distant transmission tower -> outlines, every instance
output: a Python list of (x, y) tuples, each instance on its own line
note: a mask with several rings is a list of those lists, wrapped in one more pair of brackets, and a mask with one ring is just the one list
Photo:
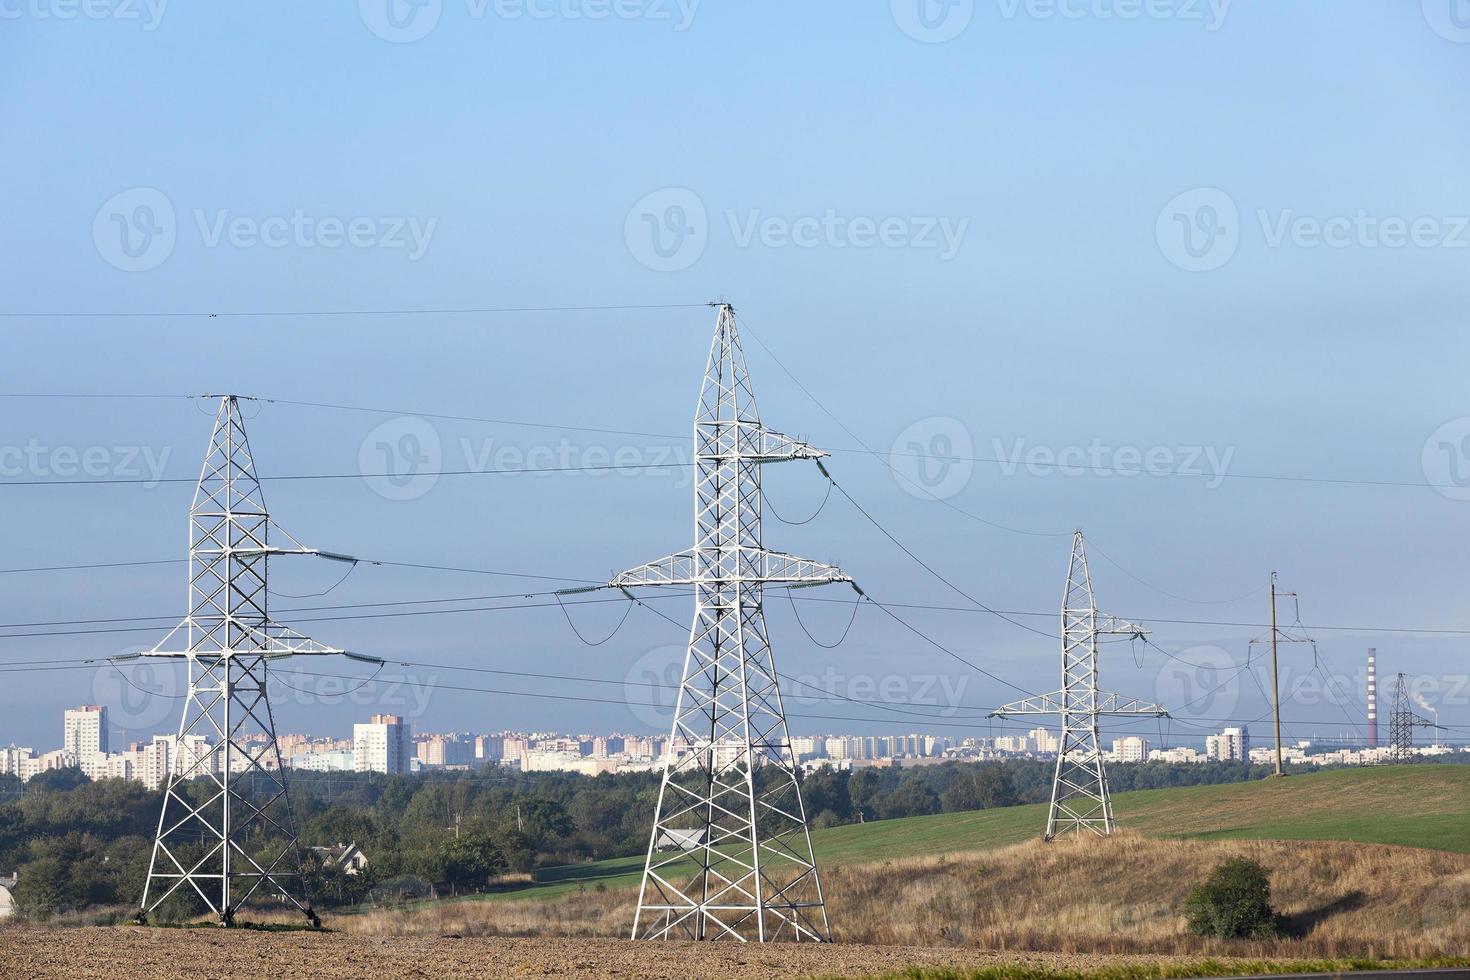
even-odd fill
[(829, 926), (762, 606), (764, 586), (774, 583), (807, 586), (853, 581), (836, 567), (766, 549), (761, 538), (761, 465), (826, 456), (825, 452), (762, 426), (731, 306), (718, 303), (717, 323), (694, 424), (696, 470), (694, 547), (617, 575), (608, 586), (626, 590), (643, 586), (688, 586), (694, 588), (696, 605), (633, 930), (634, 939), (760, 940), (826, 941)]
[[(140, 922), (177, 892), (194, 893), (223, 925), (232, 925), (238, 910), (253, 898), (271, 897), (299, 909), (315, 926), (320, 924), (304, 885), (297, 838), (267, 690), (268, 664), (290, 656), (340, 654), (372, 662), (378, 661), (324, 646), (268, 618), (267, 563), (271, 555), (306, 554), (351, 562), (355, 559), (306, 548), (285, 534), (294, 547), (282, 548), (268, 544), (269, 519), (236, 397), (223, 395), (190, 514), (189, 615), (154, 649), (131, 657), (184, 659), (188, 666), (189, 690), (176, 740), (171, 745), (169, 777), (138, 918)], [(177, 638), (183, 649), (166, 649)]]
[(1414, 713), (1406, 685), (1405, 674), (1399, 673), (1397, 677), (1390, 723), (1390, 749), (1389, 758), (1391, 763), (1405, 763), (1411, 761), (1413, 754), (1413, 729), (1417, 727), (1434, 728), (1440, 727), (1433, 722)]
[(1100, 836), (1112, 835), (1115, 825), (1099, 730), (1100, 716), (1168, 717), (1167, 711), (1159, 706), (1098, 691), (1098, 636), (1121, 635), (1140, 638), (1149, 634), (1143, 627), (1097, 612), (1082, 532), (1074, 535), (1062, 610), (1062, 691), (1014, 702), (994, 711), (991, 716), (1005, 718), (1030, 715), (1059, 715), (1061, 728), (1056, 770), (1045, 835), (1047, 842), (1068, 831), (1089, 831)]

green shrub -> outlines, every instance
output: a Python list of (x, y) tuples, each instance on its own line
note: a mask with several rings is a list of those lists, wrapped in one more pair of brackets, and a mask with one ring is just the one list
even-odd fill
[(1222, 938), (1270, 938), (1279, 934), (1279, 920), (1271, 905), (1269, 872), (1261, 865), (1250, 859), (1238, 857), (1224, 861), (1213, 870), (1204, 882), (1193, 890), (1186, 901), (1185, 911), (1190, 931), (1198, 935)]

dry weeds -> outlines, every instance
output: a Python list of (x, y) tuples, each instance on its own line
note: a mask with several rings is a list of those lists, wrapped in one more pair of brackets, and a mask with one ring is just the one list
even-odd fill
[[(1367, 957), (1405, 959), (1470, 955), (1470, 855), (1345, 842), (1167, 841), (1124, 834), (1110, 840), (1032, 842), (996, 851), (839, 866), (824, 873), (835, 938), (846, 943), (1091, 954), (1126, 954), (1314, 958)], [(577, 892), (552, 901), (522, 900), (463, 901), (410, 912), (378, 911), (335, 918), (331, 925), (348, 932), (376, 936), (511, 936), (620, 937), (630, 932), (635, 892), (618, 888)], [(1269, 943), (1224, 943), (1187, 935), (1180, 910), (1190, 889), (1218, 862), (1235, 854), (1254, 858), (1271, 870), (1276, 908), (1287, 917), (1291, 937)]]

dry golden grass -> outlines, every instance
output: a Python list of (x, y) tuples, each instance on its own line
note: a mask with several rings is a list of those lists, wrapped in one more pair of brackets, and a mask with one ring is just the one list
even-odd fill
[[(835, 939), (856, 943), (1089, 953), (1313, 958), (1362, 957), (1403, 959), (1470, 955), (1470, 855), (1346, 842), (1172, 841), (1122, 834), (1114, 838), (1027, 843), (996, 851), (838, 866), (823, 873)], [(333, 918), (333, 928), (384, 937), (413, 935), (611, 937), (628, 935), (636, 892), (619, 889), (579, 891), (554, 901), (465, 901), (412, 911), (379, 911)], [(1187, 893), (1220, 861), (1239, 854), (1259, 861), (1271, 870), (1275, 905), (1288, 921), (1289, 937), (1270, 942), (1219, 942), (1188, 935), (1181, 912)]]

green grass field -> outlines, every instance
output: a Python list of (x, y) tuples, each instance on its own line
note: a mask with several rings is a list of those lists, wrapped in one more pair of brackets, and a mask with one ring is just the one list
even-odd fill
[[(1470, 853), (1470, 765), (1420, 765), (1336, 770), (1295, 774), (1284, 779), (1115, 794), (1115, 812), (1120, 827), (1154, 837), (1220, 839), (1338, 840), (1398, 845)], [(1046, 805), (1032, 805), (991, 810), (908, 818), (832, 828), (813, 833), (819, 864), (834, 865), (876, 862), (895, 855), (916, 856), (976, 851), (1009, 846), (1039, 836), (1045, 824)], [(580, 887), (637, 887), (644, 857), (636, 856), (539, 870), (535, 884), (494, 894), (487, 898), (552, 898)]]

